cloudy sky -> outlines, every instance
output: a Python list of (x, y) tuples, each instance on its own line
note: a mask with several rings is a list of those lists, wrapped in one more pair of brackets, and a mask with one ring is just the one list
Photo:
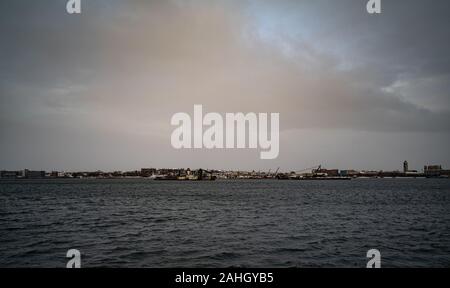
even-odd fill
[[(196, 167), (266, 170), (270, 169), (298, 170), (320, 164), (329, 168), (384, 169), (401, 169), (403, 160), (409, 160), (411, 168), (420, 169), (426, 164), (441, 164), (450, 168), (450, 16), (450, 0), (383, 0), (383, 14), (374, 16), (366, 13), (366, 0), (247, 1), (243, 0), (204, 1), (82, 0), (82, 15), (68, 15), (65, 11), (66, 0), (0, 0), (0, 169), (93, 170), (124, 170), (145, 167)], [(174, 150), (170, 143), (172, 114), (179, 112), (193, 113), (193, 104), (202, 104), (207, 112), (280, 112), (280, 156), (275, 160), (260, 160), (258, 150), (204, 151)]]

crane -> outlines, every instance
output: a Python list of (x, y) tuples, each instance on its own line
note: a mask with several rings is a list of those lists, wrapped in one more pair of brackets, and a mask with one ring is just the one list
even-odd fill
[(311, 170), (312, 173), (316, 173), (316, 172), (321, 170), (322, 169), (322, 165), (318, 165), (308, 168), (298, 171), (295, 171), (296, 174), (302, 174), (303, 172)]
[(279, 172), (280, 167), (278, 167), (275, 172), (276, 173), (274, 173), (276, 177), (278, 174), (278, 170)]

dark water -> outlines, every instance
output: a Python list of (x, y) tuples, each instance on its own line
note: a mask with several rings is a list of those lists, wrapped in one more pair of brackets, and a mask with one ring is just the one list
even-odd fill
[(366, 267), (366, 251), (375, 248), (381, 251), (382, 267), (450, 267), (450, 181), (425, 179), (384, 180), (327, 181), (231, 181), (201, 182), (163, 182), (144, 180), (56, 180), (0, 182), (0, 267), (65, 267), (67, 250), (74, 248), (82, 252), (82, 267), (337, 267)]

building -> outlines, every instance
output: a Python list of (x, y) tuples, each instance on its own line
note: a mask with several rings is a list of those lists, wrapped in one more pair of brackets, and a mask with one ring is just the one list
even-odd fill
[(360, 172), (355, 170), (341, 170), (340, 172), (340, 176), (345, 177), (356, 177), (360, 175)]
[(323, 172), (327, 174), (327, 176), (332, 177), (336, 177), (340, 176), (339, 170), (337, 169), (322, 169), (325, 171)]
[(19, 171), (0, 171), (0, 178), (3, 179), (14, 179), (18, 178), (22, 176), (22, 173)]
[(409, 166), (407, 161), (404, 161), (403, 166), (403, 172), (406, 173), (409, 171)]
[(380, 175), (384, 172), (380, 171), (361, 171), (359, 176), (362, 177), (367, 177), (371, 178), (380, 177)]
[(444, 170), (441, 165), (429, 165), (424, 167), (424, 173), (426, 177), (450, 177), (450, 170)]
[(441, 169), (442, 171), (442, 166), (440, 165), (427, 165), (429, 166), (424, 166), (424, 173), (426, 177), (439, 177), (440, 175)]
[(150, 177), (157, 174), (157, 169), (153, 168), (142, 168), (141, 171), (141, 177)]
[(41, 179), (45, 178), (45, 171), (31, 171), (26, 169), (24, 174), (25, 178), (30, 179)]
[(324, 169), (320, 167), (319, 168), (312, 171), (316, 176), (336, 177), (340, 176), (339, 170), (337, 169)]

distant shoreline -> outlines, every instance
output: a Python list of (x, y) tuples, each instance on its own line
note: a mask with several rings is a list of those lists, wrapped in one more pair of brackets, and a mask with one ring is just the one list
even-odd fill
[(294, 179), (282, 179), (270, 178), (266, 179), (262, 178), (237, 178), (225, 179), (207, 180), (209, 179), (201, 180), (182, 180), (172, 179), (164, 180), (166, 179), (159, 180), (151, 179), (147, 177), (124, 177), (96, 178), (92, 178), (86, 177), (84, 178), (18, 178), (14, 179), (0, 178), (0, 183), (5, 182), (21, 182), (44, 181), (72, 180), (80, 181), (89, 180), (146, 180), (149, 182), (211, 182), (220, 181), (218, 182), (236, 181), (277, 181), (284, 182), (288, 181), (292, 182), (313, 181), (344, 181), (367, 180), (418, 180), (441, 179), (449, 180), (449, 177), (364, 177), (344, 178), (340, 179), (330, 178), (316, 178)]

